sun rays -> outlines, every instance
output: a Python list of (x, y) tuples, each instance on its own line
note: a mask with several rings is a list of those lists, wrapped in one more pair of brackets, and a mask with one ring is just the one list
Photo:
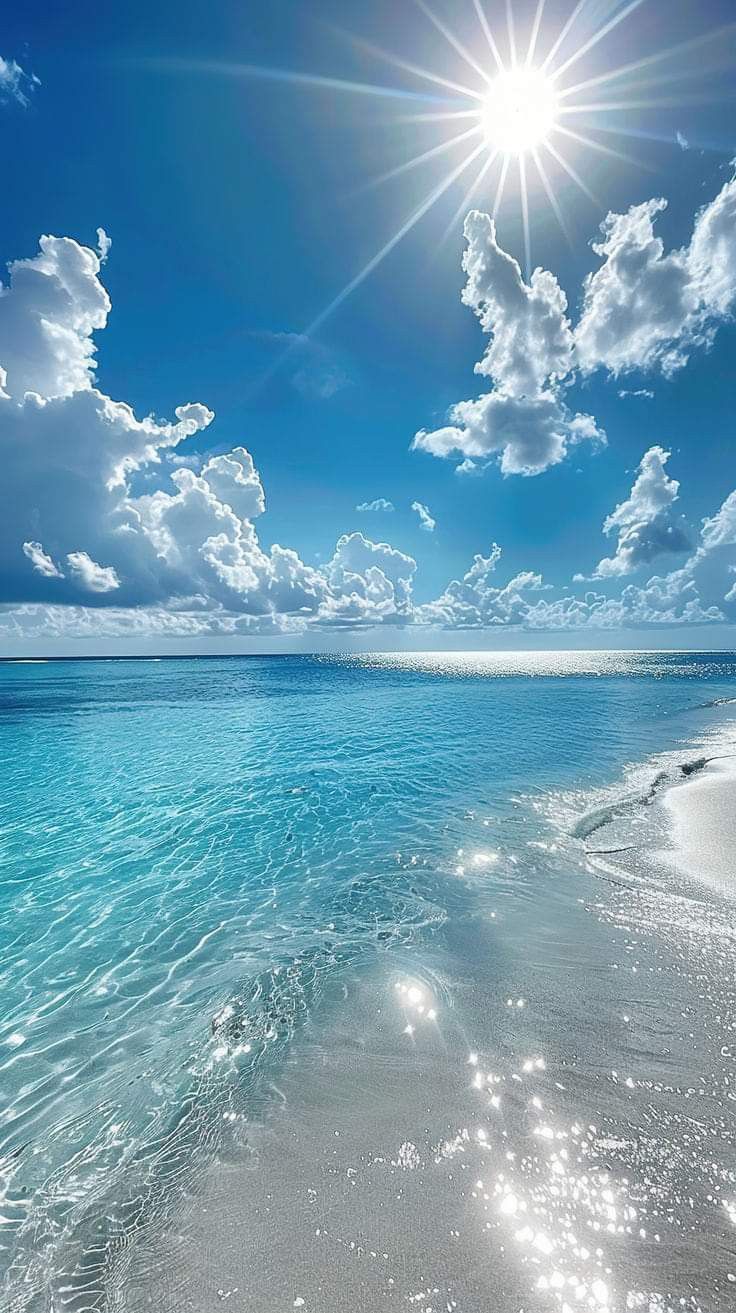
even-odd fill
[[(670, 139), (631, 122), (633, 112), (713, 102), (714, 89), (683, 93), (682, 84), (726, 62), (732, 67), (736, 22), (605, 66), (606, 43), (617, 33), (619, 46), (626, 26), (651, 0), (519, 0), (457, 0), (451, 11), (445, 0), (414, 0), (417, 28), (418, 58), (394, 54), (351, 33), (337, 32), (360, 56), (389, 67), (397, 85), (233, 63), (167, 59), (167, 66), (214, 74), (281, 82), (345, 97), (371, 98), (397, 107), (391, 119), (398, 143), (406, 138), (409, 124), (430, 135), (423, 148), (364, 181), (354, 193), (391, 185), (400, 187), (407, 176), (428, 177), (427, 189), (374, 254), (318, 314), (306, 332), (315, 332), (379, 266), (388, 255), (453, 188), (460, 196), (438, 245), (460, 226), (469, 207), (475, 203), (496, 216), (515, 205), (524, 247), (525, 273), (531, 272), (533, 227), (543, 211), (549, 212), (570, 244), (570, 207), (575, 191), (601, 213), (606, 207), (591, 185), (589, 161), (599, 157), (648, 169), (647, 163), (619, 147), (616, 138), (640, 142), (670, 140), (676, 148), (675, 129)], [(424, 37), (432, 30), (439, 40), (437, 59), (427, 60)], [(616, 116), (623, 111), (629, 115), (624, 123)]]
[[(667, 68), (667, 63), (736, 31), (736, 24), (592, 73), (585, 61), (646, 4), (645, 0), (576, 0), (558, 28), (550, 21), (547, 0), (530, 1), (530, 20), (524, 33), (515, 17), (520, 7), (507, 0), (463, 0), (477, 32), (474, 38), (466, 22), (461, 36), (428, 0), (414, 0), (420, 15), (441, 37), (448, 54), (448, 67), (427, 67), (344, 33), (356, 49), (411, 79), (401, 94), (420, 83), (434, 102), (431, 109), (403, 115), (395, 121), (433, 124), (445, 137), (369, 181), (366, 186), (377, 186), (450, 158), (449, 167), (384, 244), (317, 317), (308, 331), (314, 331), (346, 300), (456, 182), (463, 185), (462, 195), (439, 244), (455, 229), (472, 203), (484, 205), (496, 218), (512, 192), (518, 201), (527, 276), (532, 264), (532, 206), (548, 206), (568, 244), (572, 241), (562, 195), (571, 185), (599, 211), (605, 207), (586, 178), (585, 153), (648, 169), (646, 163), (611, 143), (611, 136), (643, 141), (648, 134), (610, 120), (614, 112), (694, 102), (701, 98), (679, 94), (676, 101), (647, 90), (692, 77), (692, 68)], [(596, 138), (599, 132), (608, 137), (608, 144)]]
[[(357, 40), (353, 43), (396, 69), (455, 93), (444, 111), (412, 115), (414, 121), (431, 121), (441, 128), (461, 119), (471, 124), (465, 130), (409, 159), (374, 181), (381, 182), (456, 149), (467, 141), (467, 164), (480, 157), (479, 166), (452, 221), (461, 219), (464, 206), (485, 190), (486, 201), (497, 215), (515, 174), (527, 273), (531, 263), (531, 196), (548, 205), (568, 242), (571, 234), (558, 192), (560, 180), (570, 180), (586, 200), (599, 209), (602, 205), (575, 159), (587, 152), (646, 168), (638, 157), (597, 139), (597, 132), (642, 140), (645, 134), (603, 121), (616, 111), (666, 107), (670, 104), (694, 103), (706, 97), (647, 95), (647, 88), (683, 79), (683, 70), (660, 71), (665, 62), (736, 30), (734, 23), (719, 33), (711, 32), (585, 77), (585, 59), (648, 1), (577, 0), (557, 31), (547, 20), (547, 0), (537, 0), (527, 35), (523, 39), (511, 0), (466, 0), (477, 24), (477, 44), (461, 38), (426, 0), (414, 0), (420, 12), (442, 36), (449, 50), (463, 62), (466, 83), (414, 64)], [(594, 8), (598, 24), (583, 26)], [(486, 152), (477, 153), (476, 138), (485, 141)], [(401, 227), (404, 234), (418, 218)], [(415, 213), (427, 213), (423, 205)]]

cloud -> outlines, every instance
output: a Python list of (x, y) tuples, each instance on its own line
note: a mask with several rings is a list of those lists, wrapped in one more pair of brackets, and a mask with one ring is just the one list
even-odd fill
[(34, 569), (45, 578), (55, 578), (59, 579), (64, 577), (63, 573), (50, 556), (43, 549), (41, 543), (30, 541), (22, 543), (22, 551), (30, 561)]
[(591, 416), (582, 414), (571, 415), (554, 389), (528, 397), (513, 397), (502, 391), (488, 393), (475, 400), (457, 403), (450, 411), (451, 424), (434, 432), (420, 431), (414, 438), (413, 447), (440, 457), (446, 457), (456, 453), (464, 457), (463, 472), (468, 472), (468, 463), (500, 452), (500, 467), (504, 474), (535, 475), (562, 461), (571, 447), (584, 440), (605, 443), (605, 435)]
[(355, 508), (357, 512), (393, 512), (395, 508), (392, 502), (380, 496), (373, 501), (360, 503)]
[[(598, 598), (589, 611), (593, 623), (599, 623), (601, 618), (614, 627), (632, 627), (638, 625), (732, 622), (736, 619), (736, 607), (724, 615), (720, 602), (736, 604), (736, 592), (732, 589), (723, 596), (724, 576), (736, 568), (728, 559), (729, 549), (736, 545), (736, 489), (728, 495), (715, 515), (704, 518), (698, 543), (688, 560), (679, 568), (664, 576), (655, 576), (642, 586), (627, 585), (619, 598)], [(663, 466), (669, 454), (656, 447), (659, 458), (650, 463), (655, 491), (648, 504), (654, 512), (658, 502), (666, 515), (668, 498), (670, 506), (676, 498), (679, 485), (675, 484), (674, 492), (668, 485), (673, 483), (664, 472)], [(630, 501), (622, 504), (625, 509), (634, 498), (635, 484)], [(642, 461), (641, 471), (651, 452)]]
[(421, 528), (426, 531), (432, 533), (436, 527), (436, 521), (432, 516), (427, 506), (420, 502), (414, 501), (411, 506), (411, 509), (416, 512), (420, 520)]
[(93, 642), (100, 639), (138, 639), (175, 638), (186, 639), (220, 636), (227, 638), (285, 634), (290, 630), (280, 617), (250, 615), (202, 607), (194, 597), (188, 610), (163, 606), (130, 608), (111, 605), (95, 609), (80, 605), (23, 604), (12, 608), (0, 608), (0, 637), (9, 642), (24, 643), (31, 639), (38, 639), (48, 643), (64, 638), (87, 639)]
[(676, 134), (676, 141), (678, 145), (683, 151), (687, 151), (689, 148), (689, 142), (682, 132), (678, 130)]
[(242, 447), (236, 447), (228, 453), (211, 458), (202, 469), (202, 477), (219, 500), (234, 511), (241, 520), (252, 520), (265, 511), (265, 496), (259, 475), (249, 452)]
[(629, 498), (618, 505), (605, 522), (603, 528), (605, 534), (618, 533), (618, 540), (615, 555), (600, 561), (595, 572), (595, 578), (626, 575), (663, 554), (686, 552), (691, 548), (690, 540), (681, 525), (673, 520), (671, 512), (679, 493), (679, 483), (667, 475), (665, 468), (671, 453), (658, 446), (653, 446), (643, 456)]
[[(84, 628), (88, 611), (103, 611), (146, 613), (155, 629), (162, 615), (162, 630), (170, 633), (179, 614), (186, 632), (211, 627), (213, 632), (270, 632), (316, 625), (403, 622), (410, 618), (414, 560), (382, 543), (376, 544), (359, 534), (340, 538), (332, 561), (322, 570), (305, 563), (291, 547), (262, 547), (254, 524), (265, 512), (265, 493), (251, 453), (243, 446), (185, 465), (175, 449), (213, 423), (214, 412), (196, 400), (176, 407), (173, 421), (137, 417), (131, 407), (106, 395), (95, 384), (96, 345), (93, 334), (105, 328), (111, 302), (99, 275), (110, 243), (101, 233), (99, 253), (66, 238), (45, 236), (36, 257), (12, 264), (10, 283), (0, 297), (0, 458), (6, 509), (0, 523), (0, 605), (30, 623), (43, 607), (66, 607)], [(58, 611), (48, 612), (57, 627), (63, 627)], [(140, 492), (141, 473), (149, 490)]]
[[(436, 600), (414, 608), (414, 623), (445, 629), (478, 629), (509, 628), (528, 632), (598, 630), (615, 631), (736, 622), (736, 585), (729, 587), (729, 577), (736, 569), (732, 558), (736, 539), (736, 489), (713, 516), (704, 519), (699, 542), (683, 565), (665, 575), (653, 575), (643, 584), (626, 584), (618, 594), (590, 589), (575, 594), (548, 586), (540, 573), (530, 569), (518, 572), (505, 583), (495, 582), (502, 551), (495, 543), (487, 557), (476, 555), (468, 572), (459, 580), (453, 580)], [(606, 523), (619, 532), (618, 558), (627, 563), (626, 553), (636, 554), (637, 548), (625, 539), (630, 527), (665, 523), (678, 496), (679, 485), (665, 473), (669, 452), (654, 446), (643, 457), (629, 498), (618, 506)], [(624, 569), (610, 569), (601, 574), (604, 587), (613, 585)], [(647, 563), (645, 550), (638, 563)], [(585, 583), (583, 576), (576, 576), (574, 582)]]
[[(488, 583), (487, 575), (473, 572), (472, 568), (460, 581), (454, 580), (437, 600), (416, 609), (418, 623), (429, 623), (443, 628), (484, 629), (503, 627), (516, 628), (525, 626), (531, 607), (527, 594), (544, 588), (542, 576), (532, 571), (522, 571), (515, 575), (504, 585), (496, 587)], [(476, 566), (484, 558), (475, 557)]]
[(101, 263), (106, 261), (113, 242), (106, 232), (103, 227), (98, 227), (96, 231), (98, 242), (98, 250)]
[(57, 580), (49, 593), (49, 580), (37, 572), (16, 568), (22, 561), (23, 543), (43, 543), (43, 551), (58, 561), (70, 553), (85, 552), (93, 560), (114, 568), (121, 583), (121, 596), (128, 605), (144, 604), (190, 590), (187, 580), (168, 568), (144, 526), (140, 507), (130, 494), (128, 480), (138, 470), (155, 468), (161, 461), (161, 454), (211, 421), (211, 412), (196, 406), (178, 407), (176, 423), (138, 420), (129, 407), (88, 386), (68, 396), (42, 398), (36, 392), (0, 401), (0, 467), (7, 498), (5, 512), (0, 522), (0, 596), (7, 599), (75, 602), (84, 590), (85, 573), (70, 573), (61, 589)]
[[(102, 567), (83, 551), (67, 553), (66, 560), (72, 575), (85, 590), (95, 593), (107, 593), (120, 587), (120, 581), (113, 567)], [(34, 570), (47, 579), (65, 579), (64, 572), (60, 569), (51, 556), (44, 551), (40, 543), (28, 541), (22, 544), (22, 551), (30, 561)]]
[[(571, 447), (582, 441), (604, 444), (605, 434), (593, 416), (571, 411), (565, 396), (576, 377), (603, 368), (615, 377), (632, 371), (659, 371), (668, 376), (684, 366), (692, 350), (710, 345), (720, 323), (731, 317), (736, 303), (736, 176), (695, 217), (691, 239), (686, 246), (667, 253), (654, 225), (668, 202), (659, 197), (631, 207), (626, 214), (609, 213), (601, 226), (602, 239), (592, 247), (603, 263), (584, 281), (582, 313), (575, 328), (570, 321), (566, 297), (553, 274), (537, 267), (526, 283), (516, 260), (498, 245), (495, 223), (489, 215), (473, 210), (466, 218), (463, 268), (467, 277), (461, 300), (473, 310), (490, 341), (474, 372), (491, 380), (491, 391), (451, 407), (445, 425), (433, 430), (422, 429), (415, 435), (412, 446), (440, 458), (459, 457), (464, 473), (497, 458), (504, 474), (535, 475), (564, 460)], [(652, 397), (651, 388), (620, 389), (619, 396)]]
[(664, 576), (654, 576), (643, 586), (627, 585), (618, 598), (588, 591), (581, 597), (569, 596), (548, 601), (544, 598), (530, 608), (525, 618), (525, 627), (534, 630), (567, 630), (592, 629), (619, 630), (649, 628), (661, 625), (674, 626), (722, 622), (726, 618), (716, 605), (704, 605), (698, 593), (696, 583), (687, 569)]
[(290, 382), (300, 394), (309, 399), (328, 400), (351, 384), (352, 380), (327, 347), (306, 334), (286, 331), (262, 331), (253, 335), (268, 343), (273, 344), (283, 349), (282, 365), (291, 363)]
[(605, 442), (605, 435), (590, 415), (572, 413), (564, 402), (562, 385), (573, 367), (574, 337), (568, 317), (566, 297), (551, 272), (536, 268), (527, 285), (517, 262), (498, 246), (495, 222), (489, 215), (472, 210), (465, 222), (466, 247), (462, 262), (467, 279), (461, 300), (474, 311), (490, 341), (474, 372), (491, 379), (493, 390), (473, 400), (463, 401), (450, 408), (448, 425), (433, 431), (419, 430), (412, 447), (442, 458), (458, 454), (465, 462), (498, 456), (504, 474), (535, 475), (564, 459), (569, 447), (583, 441)]
[(736, 489), (727, 497), (718, 511), (713, 517), (703, 519), (701, 534), (701, 541), (703, 549), (709, 552), (721, 547), (736, 544)]
[(96, 562), (84, 551), (79, 551), (68, 554), (66, 558), (72, 574), (79, 582), (82, 588), (94, 593), (107, 593), (120, 588), (120, 581), (114, 568), (101, 566)]
[(498, 246), (495, 221), (488, 215), (476, 210), (467, 215), (464, 227), (466, 242), (463, 265), (467, 280), (461, 300), (474, 311), (490, 340), (482, 360), (476, 366), (476, 372), (491, 378), (495, 386), (506, 390), (513, 396), (534, 395), (551, 378), (562, 378), (569, 372), (573, 347), (573, 336), (567, 316), (567, 300), (554, 275), (537, 267), (528, 285), (524, 282), (518, 262)]
[[(646, 452), (630, 494), (605, 522), (618, 541), (599, 590), (573, 594), (550, 587), (536, 569), (517, 570), (506, 580), (497, 578), (501, 552), (496, 543), (432, 601), (417, 606), (413, 594), (417, 564), (411, 556), (357, 532), (339, 537), (332, 557), (319, 568), (304, 561), (292, 546), (263, 546), (256, 528), (267, 513), (262, 479), (245, 445), (182, 465), (176, 449), (214, 423), (213, 411), (196, 400), (175, 407), (173, 420), (137, 416), (130, 406), (105, 394), (95, 382), (95, 334), (105, 328), (111, 304), (101, 279), (101, 254), (68, 239), (48, 236), (33, 259), (11, 265), (11, 280), (0, 296), (0, 475), (5, 496), (0, 526), (0, 631), (10, 643), (33, 637), (303, 633), (307, 628), (352, 630), (379, 625), (518, 630), (615, 629), (672, 624), (706, 624), (735, 617), (736, 601), (730, 573), (736, 541), (736, 491), (702, 525), (699, 543), (682, 568), (610, 594), (619, 577), (672, 544), (671, 518), (679, 487), (666, 473), (667, 452), (657, 446)], [(480, 400), (490, 407), (560, 405), (556, 375), (525, 364), (512, 362), (516, 345), (510, 340), (488, 369), (507, 371), (538, 391), (518, 396), (496, 388)], [(540, 308), (528, 308), (533, 282), (516, 294), (550, 370), (567, 359), (566, 334), (555, 334)], [(531, 456), (516, 438), (503, 446), (508, 468), (530, 466)], [(480, 305), (487, 305), (479, 266), (468, 272)], [(579, 415), (568, 422), (584, 438), (587, 419)], [(713, 288), (723, 287), (713, 265), (709, 276)], [(549, 309), (556, 301), (549, 287), (542, 298)], [(386, 509), (382, 498), (362, 506)]]
[(350, 381), (345, 372), (337, 365), (323, 361), (317, 361), (296, 371), (292, 377), (293, 384), (302, 395), (321, 400), (328, 400), (349, 385)]
[(522, 625), (529, 607), (526, 595), (543, 587), (542, 577), (534, 572), (522, 572), (514, 576), (504, 586), (496, 586), (492, 579), (502, 555), (501, 547), (494, 542), (487, 557), (476, 554), (472, 565), (462, 579), (451, 581), (442, 595), (434, 601), (416, 608), (416, 622), (448, 629), (491, 628)]
[(476, 557), (474, 565), (461, 581), (453, 581), (437, 600), (416, 608), (415, 622), (445, 629), (484, 629), (503, 628), (535, 632), (544, 631), (559, 632), (591, 629), (612, 631), (655, 627), (659, 625), (707, 624), (724, 621), (726, 617), (716, 604), (704, 603), (698, 591), (693, 562), (667, 576), (655, 576), (642, 586), (627, 585), (617, 597), (589, 590), (580, 595), (549, 596), (554, 591), (545, 585), (541, 575), (533, 571), (520, 571), (503, 585), (495, 586), (488, 580), (500, 557), (500, 550), (495, 546), (489, 558)]
[(106, 290), (99, 279), (100, 261), (96, 253), (68, 238), (45, 236), (40, 239), (39, 254), (32, 259), (15, 261), (10, 266), (11, 283), (7, 289), (0, 286), (0, 360), (6, 375), (5, 390), (18, 400), (31, 391), (46, 400), (68, 396), (89, 388), (93, 380), (96, 348), (91, 334), (105, 327), (111, 304)]
[(585, 279), (582, 316), (575, 332), (576, 358), (584, 373), (603, 367), (615, 376), (634, 370), (660, 370), (668, 376), (684, 366), (693, 348), (710, 345), (719, 323), (731, 316), (736, 298), (736, 178), (729, 180), (715, 199), (697, 214), (689, 245), (666, 253), (662, 239), (656, 235), (655, 222), (668, 203), (660, 197), (630, 208), (626, 214), (609, 214), (600, 227), (604, 238), (592, 248), (603, 259), (602, 267)]
[[(126, 504), (172, 579), (181, 581), (175, 592), (199, 594), (215, 605), (256, 615), (317, 610), (326, 590), (321, 575), (300, 561), (298, 556), (276, 545), (267, 553), (261, 548), (252, 520), (241, 516), (231, 503), (247, 505), (253, 514), (259, 514), (265, 505), (257, 474), (252, 482), (248, 467), (242, 480), (234, 471), (243, 470), (244, 458), (252, 465), (249, 454), (240, 448), (224, 460), (216, 457), (199, 475), (185, 467), (176, 468), (169, 478), (176, 491), (161, 490), (135, 498), (128, 498)], [(240, 459), (230, 459), (242, 452)]]
[(30, 97), (36, 85), (40, 85), (38, 78), (31, 74), (27, 74), (17, 62), (12, 59), (8, 60), (0, 56), (0, 104), (13, 100), (24, 108), (28, 107), (30, 103)]
[(416, 569), (416, 563), (413, 558), (385, 543), (374, 543), (359, 532), (343, 535), (338, 541), (334, 555), (326, 570), (330, 582), (344, 592), (350, 588), (365, 589), (362, 581), (370, 576), (369, 582), (373, 584), (376, 580), (372, 572), (378, 569), (392, 588), (401, 607), (407, 606), (410, 600), (412, 578)]

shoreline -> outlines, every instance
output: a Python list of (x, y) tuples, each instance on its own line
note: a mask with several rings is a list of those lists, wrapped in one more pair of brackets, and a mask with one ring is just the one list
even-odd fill
[[(555, 783), (520, 793), (506, 763), (499, 783), (476, 785), (474, 776), (440, 799), (445, 811), (413, 824), (401, 854), (383, 840), (379, 856), (355, 844), (355, 879), (343, 890), (330, 884), (330, 940), (396, 926), (408, 930), (389, 950), (329, 960), (319, 991), (305, 991), (289, 966), (273, 971), (286, 992), (260, 987), (244, 954), (228, 976), (219, 939), (213, 959), (218, 980), (203, 975), (182, 1013), (178, 986), (156, 1012), (191, 1024), (192, 1082), (180, 1100), (168, 1049), (157, 1043), (138, 1069), (157, 1097), (163, 1087), (170, 1113), (158, 1140), (149, 1140), (144, 1123), (128, 1121), (131, 1155), (102, 1161), (95, 1186), (43, 1251), (35, 1239), (49, 1206), (41, 1190), (21, 1229), (14, 1310), (30, 1310), (47, 1286), (103, 1310), (217, 1313), (224, 1300), (233, 1312), (391, 1313), (410, 1303), (420, 1313), (445, 1310), (554, 1313), (562, 1280), (589, 1313), (625, 1313), (650, 1296), (691, 1313), (723, 1313), (736, 1267), (728, 1212), (711, 1206), (721, 1193), (736, 1205), (736, 1149), (726, 1121), (734, 1083), (733, 902), (723, 876), (736, 838), (729, 805), (736, 787), (736, 721), (724, 695), (684, 708), (678, 684), (669, 726), (650, 698), (645, 733), (637, 737), (629, 694), (585, 693), (582, 709), (596, 715), (607, 705), (621, 758), (632, 740), (645, 751), (582, 789), (563, 758)], [(257, 1027), (275, 1005), (299, 1016), (288, 1043), (270, 1046), (251, 1066), (238, 1042), (232, 1053), (199, 1020), (215, 991), (217, 1008), (233, 997)], [(335, 783), (307, 753), (310, 775), (292, 775), (273, 797), (309, 853), (312, 815), (322, 823)], [(213, 908), (189, 907), (199, 934), (232, 918), (234, 950), (244, 949), (240, 886), (224, 880)], [(360, 816), (376, 814), (374, 791), (349, 795)], [(144, 1083), (127, 1113), (149, 1096)], [(289, 845), (289, 864), (303, 860)]]
[[(613, 886), (604, 904), (585, 895), (586, 871), (571, 868), (555, 944), (542, 929), (527, 942), (528, 962), (508, 960), (499, 974), (489, 962), (501, 950), (487, 921), (476, 943), (462, 935), (445, 948), (443, 965), (462, 1013), (439, 1006), (437, 1027), (418, 1028), (401, 1052), (403, 1022), (392, 1020), (393, 971), (382, 968), (352, 987), (326, 1033), (299, 1036), (279, 1078), (280, 1103), (251, 1128), (247, 1152), (212, 1167), (174, 1237), (163, 1235), (155, 1300), (165, 1313), (181, 1313), (183, 1291), (205, 1313), (232, 1297), (233, 1307), (279, 1313), (291, 1307), (390, 1313), (401, 1302), (417, 1303), (420, 1310), (462, 1308), (479, 1313), (490, 1305), (550, 1313), (560, 1275), (584, 1295), (591, 1313), (624, 1313), (652, 1290), (691, 1292), (698, 1313), (721, 1313), (734, 1269), (726, 1220), (706, 1207), (712, 1181), (687, 1154), (667, 1168), (665, 1191), (674, 1209), (689, 1190), (698, 1201), (698, 1238), (664, 1232), (661, 1220), (662, 1156), (674, 1156), (671, 1120), (690, 1115), (687, 1101), (723, 1037), (719, 1026), (704, 1025), (694, 1053), (680, 1023), (706, 959), (675, 932), (680, 889), (663, 890), (658, 880), (642, 889), (631, 927), (636, 956), (618, 941), (631, 912), (630, 888)], [(673, 848), (663, 853), (647, 838), (635, 849), (637, 875), (699, 856), (686, 875), (710, 883), (736, 835), (728, 810), (736, 785), (736, 757), (712, 760), (662, 789), (654, 810), (667, 817)], [(605, 1249), (569, 1248), (563, 1233), (569, 1206), (583, 1232), (603, 1232), (603, 1219), (618, 1218), (605, 1232)], [(142, 1312), (151, 1298), (146, 1264), (133, 1264), (131, 1308)], [(637, 984), (644, 974), (667, 971), (668, 989), (652, 997)], [(709, 1279), (685, 1277), (703, 1247), (713, 1256)], [(586, 1022), (579, 1022), (580, 996), (568, 987), (571, 969), (584, 990)], [(711, 866), (702, 834), (711, 828), (720, 840)], [(713, 935), (707, 906), (698, 919), (698, 941)], [(509, 1146), (534, 1145), (520, 1172)], [(525, 991), (511, 1011), (501, 979), (508, 972), (508, 992)], [(516, 943), (509, 912), (502, 919), (511, 943)], [(272, 1239), (289, 1235), (287, 1255)], [(641, 1118), (638, 1097), (646, 1091), (647, 1110)]]
[(736, 755), (710, 762), (698, 776), (672, 786), (666, 792), (662, 801), (671, 829), (672, 844), (658, 854), (668, 865), (687, 877), (725, 894), (733, 894), (736, 884)]

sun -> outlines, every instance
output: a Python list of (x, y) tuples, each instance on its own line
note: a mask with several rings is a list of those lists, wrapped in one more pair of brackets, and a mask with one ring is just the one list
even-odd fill
[(506, 155), (517, 156), (534, 151), (546, 143), (558, 126), (558, 103), (553, 81), (541, 71), (533, 68), (518, 68), (499, 73), (492, 81), (480, 112), (482, 126), (489, 147)]
[[(432, 8), (436, 0), (414, 0), (417, 7), (442, 38), (453, 63), (427, 67), (384, 50), (360, 37), (343, 33), (358, 53), (391, 66), (403, 75), (399, 86), (311, 74), (242, 66), (246, 74), (396, 102), (402, 109), (393, 118), (398, 133), (432, 134), (428, 145), (422, 134), (420, 150), (366, 181), (360, 191), (434, 168), (443, 158), (448, 165), (365, 264), (353, 275), (305, 330), (311, 336), (347, 300), (451, 189), (459, 190), (459, 201), (438, 241), (440, 246), (453, 233), (457, 234), (470, 207), (483, 204), (494, 219), (512, 206), (518, 209), (523, 235), (525, 277), (532, 275), (532, 226), (545, 199), (571, 249), (574, 243), (565, 212), (574, 186), (601, 215), (606, 212), (604, 202), (591, 187), (588, 167), (578, 168), (575, 157), (583, 151), (634, 167), (647, 167), (646, 161), (619, 148), (617, 139), (668, 141), (618, 116), (647, 108), (681, 110), (683, 103), (711, 102), (711, 91), (684, 95), (674, 84), (693, 74), (722, 69), (722, 45), (736, 34), (736, 22), (714, 27), (672, 46), (658, 45), (639, 54), (633, 35), (629, 43), (636, 56), (619, 65), (600, 63), (586, 70), (588, 57), (646, 4), (648, 0), (554, 0), (491, 0), (456, 0), (453, 9), (474, 11), (472, 28), (463, 22), (459, 32)], [(561, 27), (548, 12), (566, 10)], [(678, 149), (674, 129), (671, 134), (672, 149)]]

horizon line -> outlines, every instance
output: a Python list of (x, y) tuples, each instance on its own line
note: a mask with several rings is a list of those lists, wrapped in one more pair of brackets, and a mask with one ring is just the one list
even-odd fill
[(176, 661), (183, 660), (298, 659), (322, 657), (415, 656), (419, 655), (493, 657), (520, 655), (600, 655), (609, 653), (619, 655), (736, 655), (736, 646), (719, 648), (647, 648), (561, 648), (456, 649), (440, 648), (412, 649), (381, 649), (286, 652), (261, 652), (167, 653), (163, 652), (143, 653), (115, 653), (0, 656), (0, 664), (45, 664), (53, 662), (96, 661)]

